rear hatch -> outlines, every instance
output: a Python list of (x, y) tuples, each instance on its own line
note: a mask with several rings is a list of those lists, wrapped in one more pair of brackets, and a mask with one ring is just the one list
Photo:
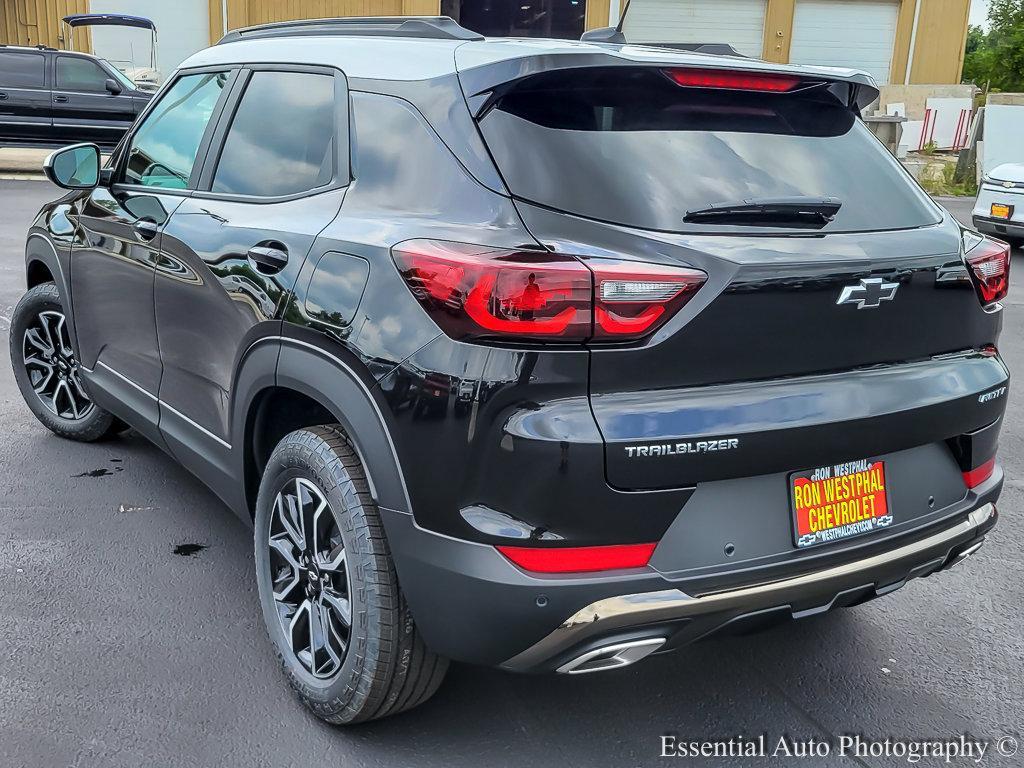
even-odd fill
[(652, 64), (559, 67), (519, 63), (513, 80), (481, 90), (485, 77), (462, 78), (481, 133), (529, 229), (544, 246), (594, 264), (605, 258), (702, 270), (707, 280), (688, 302), (641, 339), (618, 345), (592, 343), (590, 393), (592, 409), (605, 441), (607, 481), (621, 490), (644, 490), (692, 486), (699, 482), (817, 467), (949, 439), (998, 420), (1004, 401), (979, 401), (978, 395), (1007, 380), (1003, 363), (982, 348), (995, 342), (1001, 320), (996, 305), (985, 306), (964, 257), (961, 230), (917, 185), (855, 115), (874, 89), (856, 77), (834, 79), (822, 71), (766, 70), (761, 63), (743, 63), (744, 73), (695, 65), (705, 60), (651, 51)]

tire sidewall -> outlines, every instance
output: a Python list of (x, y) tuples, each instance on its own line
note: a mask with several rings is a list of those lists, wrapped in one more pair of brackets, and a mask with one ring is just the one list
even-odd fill
[[(364, 672), (380, 654), (378, 628), (366, 600), (367, 592), (365, 560), (374, 554), (365, 551), (367, 538), (359, 536), (361, 509), (343, 489), (351, 485), (351, 477), (341, 461), (335, 461), (326, 465), (315, 460), (322, 454), (310, 443), (308, 432), (288, 435), (273, 453), (264, 472), (257, 501), (255, 520), (255, 560), (258, 591), (266, 628), (290, 684), (315, 712), (324, 708), (333, 713), (341, 708), (360, 710), (367, 696), (369, 683)], [(278, 493), (298, 477), (315, 484), (325, 496), (341, 533), (346, 555), (349, 594), (352, 610), (352, 626), (342, 667), (334, 677), (326, 680), (313, 676), (292, 653), (277, 611), (270, 579), (269, 530), (274, 501)], [(306, 440), (294, 439), (303, 434)]]
[(19, 302), (12, 316), (9, 340), (11, 362), (16, 382), (26, 404), (35, 417), (45, 426), (56, 434), (73, 439), (92, 440), (106, 433), (113, 423), (113, 417), (94, 403), (92, 411), (84, 418), (77, 420), (65, 419), (56, 415), (45, 406), (34, 391), (23, 358), (24, 335), (27, 328), (37, 315), (45, 311), (55, 311), (68, 316), (56, 286), (52, 283), (45, 283), (28, 291)]

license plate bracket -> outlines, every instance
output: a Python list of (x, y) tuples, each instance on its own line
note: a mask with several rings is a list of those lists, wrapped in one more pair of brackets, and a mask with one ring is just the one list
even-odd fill
[(791, 473), (788, 478), (795, 547), (800, 549), (832, 543), (876, 532), (892, 525), (893, 519), (889, 504), (885, 462), (879, 459), (865, 459)]

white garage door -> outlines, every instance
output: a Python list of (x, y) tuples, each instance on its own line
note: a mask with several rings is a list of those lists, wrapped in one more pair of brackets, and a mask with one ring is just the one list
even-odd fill
[(893, 0), (798, 0), (795, 8), (793, 32), (790, 54), (790, 63), (848, 67), (866, 71), (873, 75), (880, 84), (888, 84), (899, 8), (899, 3)]
[(728, 43), (744, 55), (760, 58), (762, 54), (766, 0), (631, 0), (624, 19), (623, 30), (626, 40), (631, 43)]

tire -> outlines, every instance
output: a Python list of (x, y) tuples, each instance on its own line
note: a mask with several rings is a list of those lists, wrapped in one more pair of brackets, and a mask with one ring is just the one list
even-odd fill
[[(435, 693), (447, 672), (448, 660), (430, 651), (422, 641), (400, 588), (378, 510), (371, 497), (363, 466), (342, 430), (336, 426), (319, 426), (290, 433), (278, 444), (269, 459), (260, 485), (255, 520), (255, 557), (258, 589), (267, 631), (288, 682), (305, 705), (321, 719), (334, 724), (352, 724), (390, 716), (421, 704)], [(314, 648), (313, 622), (324, 631), (314, 633), (324, 641)], [(346, 603), (349, 622), (345, 627)]]
[(79, 375), (79, 366), (70, 345), (65, 314), (58, 290), (53, 283), (45, 283), (28, 290), (14, 310), (9, 337), (11, 361), (17, 384), (30, 410), (43, 425), (60, 437), (83, 442), (92, 442), (112, 436), (123, 428), (123, 424), (112, 415), (92, 402)]

